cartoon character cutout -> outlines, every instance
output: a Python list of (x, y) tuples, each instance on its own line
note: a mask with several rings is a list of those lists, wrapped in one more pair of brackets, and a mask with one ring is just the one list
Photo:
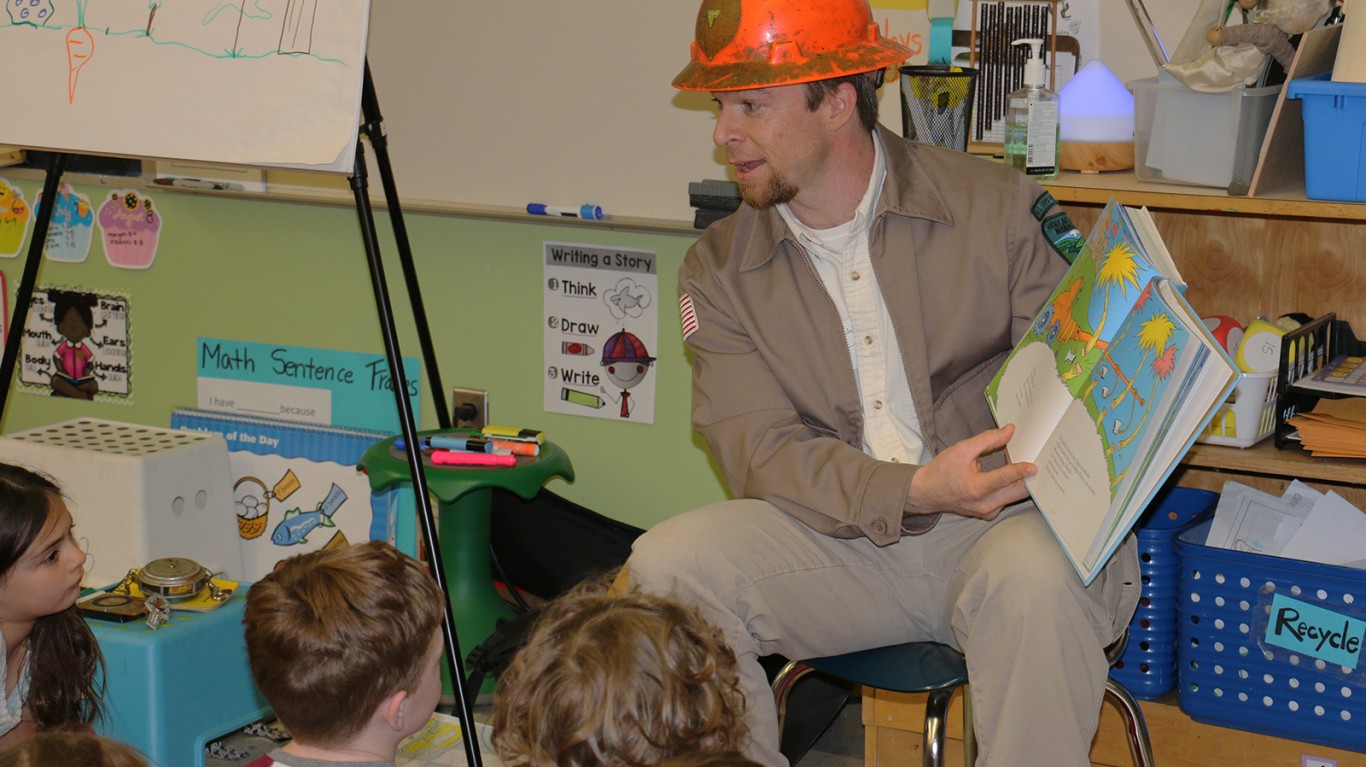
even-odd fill
[(635, 404), (631, 400), (630, 390), (642, 382), (656, 358), (649, 355), (645, 346), (637, 336), (623, 329), (609, 337), (604, 347), (601, 360), (606, 375), (611, 382), (621, 389), (620, 397), (615, 397), (604, 387), (599, 388), (605, 396), (620, 404), (620, 418), (629, 418)]
[(99, 299), (93, 294), (70, 291), (51, 291), (50, 296), (54, 309), (53, 320), (63, 339), (54, 350), (55, 371), (51, 378), (52, 395), (80, 399), (92, 400), (99, 389), (95, 376), (94, 353), (87, 342), (94, 326), (93, 311)]

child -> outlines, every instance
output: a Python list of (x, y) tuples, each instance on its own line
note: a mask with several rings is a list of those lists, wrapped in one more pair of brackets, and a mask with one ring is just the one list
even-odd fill
[(494, 706), (493, 741), (498, 753), (508, 765), (525, 760), (527, 767), (645, 767), (684, 752), (738, 750), (747, 745), (748, 735), (735, 658), (718, 630), (706, 623), (693, 609), (660, 597), (609, 588), (604, 580), (579, 587), (548, 605), (526, 643), (499, 681)]
[(77, 765), (84, 767), (147, 767), (147, 762), (137, 751), (128, 745), (87, 732), (51, 732), (36, 734), (14, 747), (0, 751), (0, 767), (70, 767)]
[(704, 752), (700, 751), (690, 752), (669, 757), (659, 764), (658, 767), (761, 767), (758, 763), (736, 751), (729, 750), (723, 751)]
[(244, 613), (245, 637), (253, 679), (293, 740), (249, 766), (312, 764), (316, 761), (345, 762), (352, 767), (392, 767), (399, 741), (426, 725), (440, 697), (443, 638), (440, 629), (444, 599), (433, 578), (420, 563), (385, 542), (373, 541), (341, 549), (321, 550), (293, 557), (250, 588)]
[(48, 478), (22, 467), (0, 463), (0, 629), (4, 651), (0, 658), (0, 678), (4, 679), (3, 705), (0, 709), (0, 748), (11, 746), (35, 732), (74, 726), (89, 726), (100, 714), (100, 695), (95, 682), (102, 659), (95, 637), (74, 606), (79, 595), (86, 556), (74, 538), (72, 518), (57, 486)]

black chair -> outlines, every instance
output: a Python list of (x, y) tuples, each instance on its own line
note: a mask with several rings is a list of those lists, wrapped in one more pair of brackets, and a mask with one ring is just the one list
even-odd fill
[[(820, 672), (866, 687), (904, 693), (927, 693), (923, 750), (925, 767), (942, 767), (945, 742), (946, 714), (954, 691), (969, 682), (966, 664), (961, 653), (943, 644), (927, 641), (898, 644), (835, 656), (788, 662), (771, 683), (778, 709), (780, 732), (785, 723), (788, 696), (796, 683), (810, 672)], [(1124, 720), (1130, 752), (1136, 767), (1155, 767), (1151, 745), (1143, 713), (1137, 702), (1123, 685), (1111, 678), (1106, 679), (1105, 698), (1114, 702)], [(976, 760), (976, 744), (971, 721), (971, 700), (969, 691), (964, 689), (964, 759), (966, 767), (972, 767)], [(1106, 651), (1107, 659), (1113, 664), (1124, 652), (1128, 631)]]

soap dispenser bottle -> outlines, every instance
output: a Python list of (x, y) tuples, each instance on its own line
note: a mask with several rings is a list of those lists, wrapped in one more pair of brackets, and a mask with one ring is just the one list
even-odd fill
[(1035, 38), (1013, 40), (1012, 45), (1030, 45), (1030, 58), (1025, 62), (1022, 87), (1010, 93), (1007, 99), (1004, 152), (1005, 161), (1028, 176), (1043, 180), (1057, 178), (1059, 163), (1059, 94), (1045, 87), (1046, 68), (1042, 59), (1043, 40)]

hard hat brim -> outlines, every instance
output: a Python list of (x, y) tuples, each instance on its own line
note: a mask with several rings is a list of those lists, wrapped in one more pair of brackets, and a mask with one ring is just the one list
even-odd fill
[(712, 92), (745, 90), (798, 84), (874, 71), (898, 64), (913, 55), (910, 49), (888, 38), (882, 38), (876, 41), (826, 54), (819, 54), (799, 62), (780, 64), (741, 62), (714, 65), (693, 59), (672, 81), (673, 87), (683, 90)]

